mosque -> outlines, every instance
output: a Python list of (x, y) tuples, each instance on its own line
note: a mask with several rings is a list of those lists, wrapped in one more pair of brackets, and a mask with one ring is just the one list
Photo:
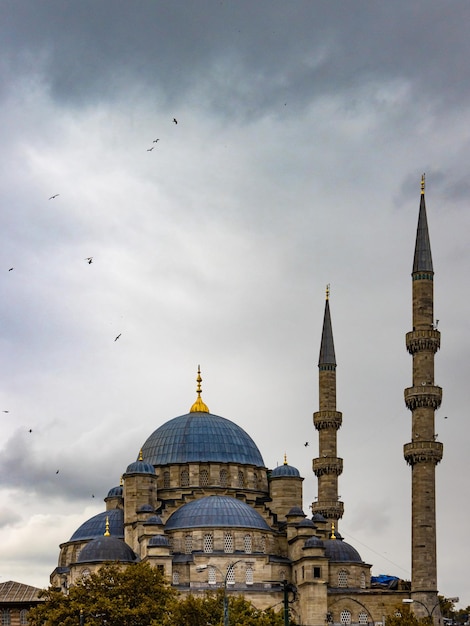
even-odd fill
[(287, 595), (293, 621), (303, 625), (383, 623), (383, 617), (398, 610), (405, 599), (419, 617), (431, 615), (437, 624), (440, 618), (437, 590), (435, 489), (435, 467), (442, 457), (443, 447), (435, 437), (434, 413), (441, 403), (442, 390), (434, 383), (434, 356), (440, 345), (440, 334), (433, 321), (433, 271), (426, 213), (423, 175), (412, 277), (413, 328), (406, 336), (406, 347), (412, 358), (412, 386), (405, 390), (405, 404), (411, 412), (412, 441), (404, 446), (404, 458), (411, 468), (412, 494), (412, 581), (371, 576), (371, 565), (363, 561), (358, 551), (341, 537), (338, 526), (345, 509), (338, 495), (338, 478), (343, 470), (342, 459), (337, 456), (337, 434), (343, 419), (336, 406), (336, 362), (328, 291), (325, 307), (319, 357), (319, 406), (312, 419), (318, 435), (318, 457), (313, 459), (313, 471), (318, 483), (318, 495), (308, 517), (302, 509), (302, 480), (299, 471), (287, 462), (272, 470), (266, 467), (259, 449), (247, 432), (228, 419), (211, 413), (202, 398), (201, 373), (198, 368), (196, 400), (187, 413), (164, 422), (143, 442), (137, 459), (126, 467), (119, 485), (108, 490), (105, 510), (84, 522), (60, 548), (59, 563), (51, 575), (51, 584), (66, 591), (78, 579), (110, 561), (129, 565), (143, 559), (161, 570), (181, 594), (201, 594), (222, 585), (227, 596), (241, 593), (258, 608), (279, 607)]

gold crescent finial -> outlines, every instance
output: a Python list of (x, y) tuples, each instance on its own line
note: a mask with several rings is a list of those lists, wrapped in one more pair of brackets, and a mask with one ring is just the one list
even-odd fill
[(326, 300), (329, 300), (330, 290), (330, 284), (327, 284), (326, 287)]
[(143, 461), (143, 458), (142, 449), (140, 449), (139, 454), (138, 461)]
[(105, 529), (105, 531), (104, 536), (108, 537), (110, 536), (109, 527), (109, 516), (106, 516)]
[(285, 452), (284, 455), (284, 465), (285, 465), (289, 464), (287, 462), (287, 456)]
[(335, 530), (335, 526), (334, 522), (332, 522), (331, 527), (331, 532), (330, 539), (336, 539)]
[(424, 195), (425, 191), (425, 175), (423, 172), (421, 179), (421, 195)]
[(209, 409), (206, 404), (202, 400), (201, 395), (202, 391), (201, 384), (202, 380), (200, 368), (200, 365), (198, 365), (197, 386), (197, 396), (198, 396), (196, 400), (190, 409), (190, 412), (205, 412), (210, 413)]

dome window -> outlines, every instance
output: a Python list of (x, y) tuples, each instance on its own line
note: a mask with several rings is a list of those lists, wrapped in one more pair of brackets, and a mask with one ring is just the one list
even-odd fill
[(250, 534), (246, 534), (244, 537), (244, 549), (245, 553), (251, 554), (252, 552), (252, 538)]
[(338, 573), (338, 587), (345, 588), (349, 587), (348, 586), (348, 575), (346, 571), (347, 570), (340, 570)]
[(224, 552), (227, 553), (232, 553), (233, 551), (233, 535), (230, 533), (225, 533), (224, 536)]
[(227, 487), (228, 485), (228, 473), (226, 469), (221, 469), (220, 472), (220, 485), (223, 487)]
[(361, 572), (360, 579), (360, 587), (361, 589), (365, 589), (366, 587), (366, 577), (364, 572)]
[(189, 472), (187, 468), (186, 468), (181, 471), (180, 478), (180, 486), (183, 487), (188, 487), (189, 485)]
[(340, 616), (340, 620), (341, 624), (350, 625), (351, 623), (351, 614), (349, 610), (342, 610)]
[(174, 570), (173, 573), (172, 579), (173, 585), (178, 585), (180, 581), (180, 574), (178, 570)]
[(245, 486), (245, 480), (243, 471), (239, 470), (238, 473), (238, 487), (240, 488), (244, 488)]
[(208, 583), (211, 585), (215, 585), (216, 583), (216, 568), (213, 566), (209, 566), (208, 571)]
[(205, 487), (207, 487), (209, 484), (209, 473), (207, 469), (202, 469), (200, 473), (200, 486)]
[(212, 553), (213, 551), (213, 538), (212, 534), (208, 534), (210, 533), (204, 535), (203, 545), (203, 549), (205, 553)]
[(163, 476), (163, 487), (166, 488), (170, 488), (170, 472), (168, 471), (164, 471)]
[(185, 537), (185, 552), (186, 554), (190, 554), (192, 553), (193, 545), (193, 539), (192, 534), (186, 534)]
[(245, 581), (247, 585), (252, 585), (254, 581), (253, 578), (253, 568), (251, 564), (246, 565), (245, 576)]
[(229, 585), (234, 585), (235, 583), (235, 568), (233, 564), (229, 564), (226, 575), (226, 583)]

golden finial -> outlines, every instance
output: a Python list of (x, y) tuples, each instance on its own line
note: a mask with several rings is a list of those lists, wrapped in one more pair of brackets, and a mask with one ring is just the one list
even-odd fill
[(326, 287), (326, 300), (329, 300), (330, 290), (330, 284), (327, 284)]
[(122, 474), (120, 478), (120, 486), (122, 487), (124, 483)]
[(421, 195), (424, 195), (425, 191), (425, 175), (423, 172), (421, 179)]
[(284, 465), (285, 465), (289, 464), (287, 462), (287, 456), (285, 452), (284, 455)]
[(200, 369), (200, 365), (198, 365), (197, 386), (197, 394), (198, 396), (195, 402), (190, 409), (190, 412), (205, 412), (209, 413), (209, 409), (206, 405), (202, 400), (201, 395), (202, 391), (201, 386), (202, 379)]
[(330, 539), (336, 539), (335, 530), (335, 526), (334, 522), (332, 522), (331, 527), (331, 532)]
[(142, 449), (140, 449), (139, 454), (138, 461), (143, 461), (143, 458)]
[(106, 516), (105, 529), (104, 537), (108, 537), (110, 536), (109, 527), (109, 516)]

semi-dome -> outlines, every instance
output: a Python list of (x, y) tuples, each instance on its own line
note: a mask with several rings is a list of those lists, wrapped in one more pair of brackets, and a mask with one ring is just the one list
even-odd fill
[(126, 474), (150, 474), (155, 475), (155, 470), (152, 464), (149, 462), (144, 461), (142, 451), (141, 449), (138, 459), (134, 462), (129, 465), (126, 470)]
[(109, 490), (107, 496), (108, 498), (115, 497), (122, 497), (123, 493), (123, 489), (122, 485), (120, 485), (114, 487)]
[(269, 532), (269, 526), (260, 514), (243, 501), (227, 496), (208, 496), (203, 498), (187, 503), (174, 512), (168, 520), (165, 526), (167, 530), (208, 527), (237, 527), (257, 529)]
[(103, 562), (117, 561), (122, 562), (136, 562), (139, 558), (128, 545), (121, 539), (117, 537), (104, 535), (91, 541), (81, 550), (77, 560), (78, 563)]
[(168, 547), (170, 546), (169, 541), (167, 537), (162, 535), (154, 535), (149, 541), (148, 546)]
[(163, 523), (161, 517), (158, 515), (153, 515), (149, 517), (144, 523), (145, 524), (152, 525), (150, 524), (162, 525)]
[(122, 509), (112, 509), (98, 514), (83, 523), (74, 533), (71, 537), (69, 541), (89, 540), (103, 535), (108, 520), (109, 525), (109, 531), (112, 536), (123, 538), (124, 536), (124, 518)]
[(352, 546), (344, 541), (340, 538), (324, 540), (325, 552), (325, 556), (334, 562), (354, 562), (363, 563), (363, 561), (356, 549)]
[(319, 547), (323, 548), (324, 547), (324, 543), (322, 539), (321, 538), (316, 536), (312, 536), (305, 541), (304, 548), (315, 548)]
[(243, 429), (233, 422), (225, 418), (203, 411), (192, 411), (190, 413), (176, 417), (165, 423), (152, 433), (142, 446), (142, 455), (146, 462), (155, 466), (160, 465), (195, 462), (206, 462), (248, 464), (264, 468), (264, 462), (260, 452), (253, 440)]

